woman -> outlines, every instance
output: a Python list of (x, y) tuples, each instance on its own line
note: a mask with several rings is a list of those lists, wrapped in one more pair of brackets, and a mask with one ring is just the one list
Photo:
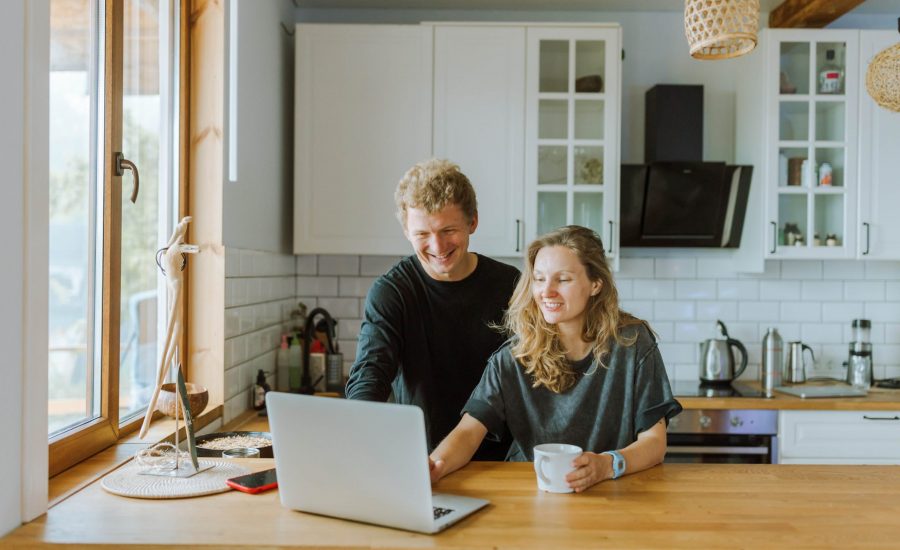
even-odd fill
[(497, 438), (509, 432), (515, 440), (506, 459), (518, 461), (533, 461), (533, 446), (544, 443), (566, 443), (580, 446), (585, 452), (572, 463), (575, 468), (565, 480), (578, 493), (603, 480), (644, 470), (662, 462), (666, 449), (666, 421), (681, 411), (680, 403), (674, 401), (656, 341), (646, 324), (619, 309), (618, 296), (599, 235), (580, 226), (566, 226), (541, 237), (529, 246), (527, 262), (505, 318), (505, 328), (514, 336), (492, 356), (480, 382), (464, 407), (462, 420), (429, 457), (433, 482), (468, 463), (484, 437)]

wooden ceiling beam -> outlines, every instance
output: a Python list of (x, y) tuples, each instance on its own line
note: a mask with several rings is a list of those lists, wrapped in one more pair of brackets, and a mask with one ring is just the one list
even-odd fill
[(769, 13), (769, 28), (822, 28), (862, 3), (865, 0), (785, 0), (782, 4)]

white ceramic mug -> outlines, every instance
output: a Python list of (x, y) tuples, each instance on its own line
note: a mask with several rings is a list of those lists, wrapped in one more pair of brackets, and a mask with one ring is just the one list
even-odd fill
[(576, 445), (550, 443), (535, 446), (533, 450), (534, 456), (534, 466), (537, 477), (538, 488), (543, 491), (554, 493), (570, 493), (574, 491), (565, 480), (566, 475), (575, 469), (572, 465), (572, 461), (583, 453), (582, 449)]

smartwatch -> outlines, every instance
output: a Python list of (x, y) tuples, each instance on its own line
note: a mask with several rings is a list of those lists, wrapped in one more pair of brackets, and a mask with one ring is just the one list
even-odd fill
[(612, 479), (617, 479), (622, 476), (625, 472), (626, 468), (626, 463), (625, 459), (619, 451), (613, 450), (611, 451), (606, 451), (600, 454), (607, 454), (612, 457), (613, 477)]

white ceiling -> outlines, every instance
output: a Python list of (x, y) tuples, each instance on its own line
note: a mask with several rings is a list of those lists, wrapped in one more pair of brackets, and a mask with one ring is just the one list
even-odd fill
[[(338, 9), (442, 9), (465, 10), (527, 10), (584, 11), (590, 10), (611, 11), (684, 11), (684, 0), (293, 0), (296, 6), (303, 8)], [(900, 0), (867, 0), (850, 13), (892, 13), (900, 16)], [(783, 0), (760, 0), (761, 12), (768, 12), (781, 4)]]

